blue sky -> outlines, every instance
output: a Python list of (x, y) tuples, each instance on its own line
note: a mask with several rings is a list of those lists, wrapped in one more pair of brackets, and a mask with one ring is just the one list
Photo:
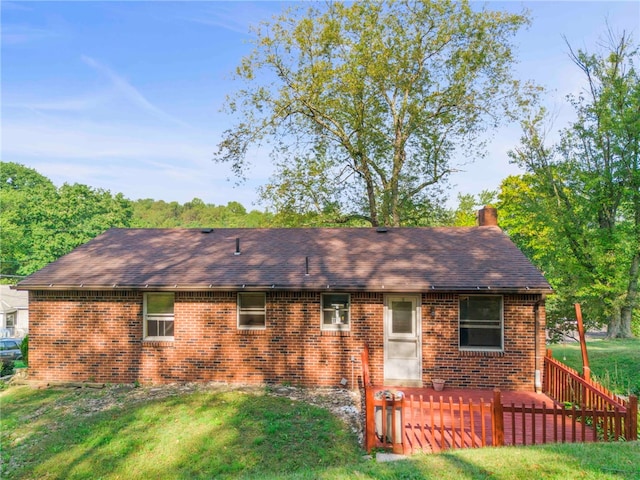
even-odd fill
[[(77, 182), (123, 194), (130, 199), (149, 198), (183, 203), (197, 197), (208, 203), (224, 204), (235, 199), (252, 209), (257, 198), (255, 188), (267, 180), (271, 171), (266, 150), (251, 151), (253, 165), (248, 183), (236, 187), (229, 169), (210, 160), (223, 131), (231, 125), (231, 119), (220, 111), (226, 96), (237, 88), (230, 76), (242, 57), (251, 52), (249, 27), (280, 12), (288, 4), (275, 2), (24, 2), (1, 1), (1, 93), (2, 160), (20, 163), (39, 171), (57, 184)], [(518, 56), (517, 75), (549, 87), (548, 106), (557, 115), (554, 129), (562, 128), (571, 117), (571, 110), (564, 100), (565, 94), (579, 92), (584, 80), (568, 58), (564, 35), (574, 48), (596, 49), (598, 41), (606, 37), (606, 21), (614, 32), (629, 31), (637, 43), (640, 36), (640, 2), (487, 2), (489, 8), (519, 11), (524, 7), (530, 9), (533, 25), (517, 35)], [(451, 177), (453, 201), (457, 192), (476, 194), (484, 189), (496, 189), (505, 176), (520, 172), (508, 162), (507, 151), (517, 144), (519, 133), (517, 126), (507, 126), (494, 133), (485, 157)]]

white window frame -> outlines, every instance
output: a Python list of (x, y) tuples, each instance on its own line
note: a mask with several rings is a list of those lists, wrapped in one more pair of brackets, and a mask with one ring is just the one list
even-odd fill
[[(351, 296), (349, 293), (339, 292), (329, 292), (321, 294), (320, 305), (320, 322), (321, 330), (328, 331), (349, 331), (351, 328)], [(346, 316), (346, 319), (341, 317), (340, 322), (335, 322), (327, 325), (324, 321), (325, 312), (333, 309), (324, 307), (324, 298), (330, 295), (334, 295), (346, 296), (346, 308), (338, 309), (338, 315), (342, 315), (343, 312)]]
[[(458, 340), (459, 350), (464, 351), (479, 351), (504, 352), (504, 296), (500, 295), (460, 295), (458, 299)], [(462, 334), (463, 322), (474, 322), (479, 325), (472, 327), (468, 326), (464, 328), (488, 328), (497, 329), (490, 326), (483, 327), (481, 323), (495, 322), (495, 320), (485, 320), (461, 319), (461, 309), (460, 304), (462, 299), (467, 297), (476, 297), (485, 298), (490, 297), (500, 299), (500, 346), (466, 346), (461, 344), (462, 338)]]
[[(147, 341), (174, 341), (175, 337), (173, 336), (148, 336), (148, 320), (157, 321), (162, 321), (166, 322), (169, 321), (173, 322), (174, 332), (175, 334), (175, 293), (171, 292), (149, 292), (144, 294), (143, 309), (144, 316), (143, 327), (143, 338)], [(156, 295), (173, 295), (173, 302), (174, 312), (170, 314), (148, 314), (148, 297)]]
[[(266, 329), (267, 310), (266, 299), (266, 292), (238, 292), (237, 299), (237, 328), (241, 330), (262, 330)], [(240, 318), (243, 313), (250, 314), (256, 314), (263, 315), (264, 319), (263, 325), (241, 325)], [(244, 296), (258, 296), (258, 295), (263, 297), (263, 307), (255, 307), (243, 308), (241, 305), (241, 298)]]
[(17, 312), (18, 311), (14, 310), (12, 311), (6, 312), (6, 316), (5, 327), (8, 329), (13, 329), (16, 327), (17, 319)]

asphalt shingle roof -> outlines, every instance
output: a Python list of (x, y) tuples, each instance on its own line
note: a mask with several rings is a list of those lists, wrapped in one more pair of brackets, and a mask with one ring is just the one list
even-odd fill
[[(477, 290), (551, 292), (551, 288), (542, 275), (498, 227), (453, 227), (449, 228), (387, 228), (384, 234), (374, 228), (214, 229), (207, 233), (200, 229), (111, 229), (20, 282), (18, 289), (101, 289), (122, 288), (213, 289), (303, 289), (310, 290), (347, 289), (375, 291), (462, 291)], [(241, 254), (235, 254), (237, 238)]]

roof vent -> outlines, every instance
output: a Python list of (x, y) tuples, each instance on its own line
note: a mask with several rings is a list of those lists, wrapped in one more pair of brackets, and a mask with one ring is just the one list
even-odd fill
[(380, 227), (377, 227), (376, 230), (377, 233), (387, 233), (388, 231), (389, 230), (385, 227), (384, 226)]
[(236, 248), (234, 254), (235, 255), (239, 255), (241, 254), (240, 247), (240, 240), (237, 236), (236, 241)]
[(212, 233), (213, 232), (213, 228), (203, 228), (202, 230), (201, 228), (201, 233), (206, 234)]

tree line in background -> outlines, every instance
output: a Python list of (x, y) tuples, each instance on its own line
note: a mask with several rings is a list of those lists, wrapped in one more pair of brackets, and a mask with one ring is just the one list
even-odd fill
[[(58, 188), (37, 172), (12, 163), (1, 164), (2, 275), (27, 275), (112, 226), (133, 227), (160, 227), (461, 226), (475, 224), (475, 209), (492, 202), (498, 207), (501, 227), (546, 276), (557, 293), (548, 300), (547, 319), (550, 327), (574, 318), (573, 303), (580, 303), (589, 326), (606, 325), (611, 338), (640, 334), (638, 279), (640, 268), (640, 88), (638, 75), (639, 49), (627, 34), (612, 34), (596, 54), (570, 49), (569, 57), (584, 80), (585, 89), (567, 99), (577, 118), (558, 133), (558, 140), (550, 144), (545, 134), (551, 129), (550, 117), (541, 106), (544, 92), (534, 85), (517, 82), (511, 75), (513, 35), (530, 20), (527, 15), (471, 8), (468, 2), (395, 0), (347, 3), (333, 2), (322, 8), (304, 3), (256, 29), (254, 52), (242, 60), (236, 72), (244, 87), (228, 99), (227, 109), (240, 121), (224, 133), (215, 160), (229, 163), (240, 178), (248, 168), (248, 149), (269, 140), (276, 173), (260, 190), (261, 198), (271, 210), (249, 212), (236, 201), (217, 207), (196, 199), (183, 205), (147, 199), (133, 201), (76, 183)], [(479, 135), (503, 120), (521, 122), (523, 132), (520, 145), (514, 146), (510, 156), (526, 173), (504, 179), (498, 192), (459, 195), (456, 209), (445, 208), (448, 175), (458, 167), (451, 162), (462, 151), (481, 159), (484, 151)]]
[[(17, 279), (32, 273), (110, 228), (199, 228), (206, 227), (229, 228), (310, 227), (339, 225), (329, 223), (325, 217), (307, 212), (298, 214), (289, 211), (272, 213), (268, 211), (248, 210), (239, 202), (231, 201), (224, 205), (208, 204), (197, 198), (183, 204), (150, 199), (129, 200), (122, 195), (80, 184), (55, 186), (52, 181), (33, 169), (11, 162), (0, 162), (0, 273), (5, 281), (11, 283)], [(439, 208), (437, 215), (431, 214), (437, 221), (433, 225), (474, 225), (476, 204), (472, 195), (461, 196), (461, 208), (455, 211)], [(363, 226), (364, 222), (354, 219), (345, 226)]]

